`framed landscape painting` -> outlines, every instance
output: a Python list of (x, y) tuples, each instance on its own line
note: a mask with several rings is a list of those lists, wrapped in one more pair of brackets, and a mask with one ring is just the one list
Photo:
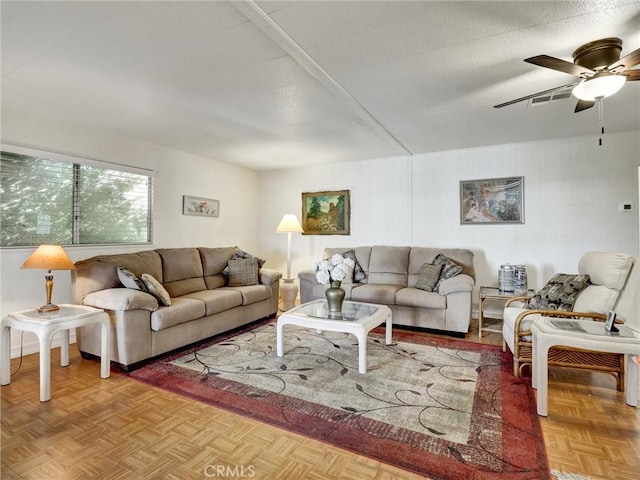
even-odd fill
[(340, 191), (330, 191), (307, 193), (302, 193), (302, 225), (305, 235), (350, 235), (350, 203), (349, 190), (342, 190)]
[(219, 200), (183, 195), (183, 215), (190, 215), (214, 217), (219, 217)]
[(524, 177), (508, 177), (491, 179), (460, 181), (460, 206), (461, 224), (524, 224)]

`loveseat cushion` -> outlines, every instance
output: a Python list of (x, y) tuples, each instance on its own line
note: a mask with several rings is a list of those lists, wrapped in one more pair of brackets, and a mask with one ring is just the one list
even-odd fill
[(172, 298), (207, 289), (203, 276), (203, 269), (199, 251), (195, 248), (171, 248), (169, 249), (160, 249), (156, 250), (162, 259), (162, 269), (163, 273), (162, 282), (164, 286)]
[(151, 314), (151, 330), (158, 331), (180, 324), (204, 317), (206, 313), (205, 303), (197, 299), (184, 297), (172, 298), (172, 305), (160, 308)]
[(409, 253), (412, 247), (388, 246), (373, 246), (369, 266), (368, 284), (394, 285), (403, 287), (407, 286), (409, 261)]
[(445, 309), (447, 306), (446, 298), (447, 297), (434, 292), (430, 292), (410, 287), (397, 291), (395, 298), (395, 304), (401, 306), (407, 306), (419, 308)]
[(240, 291), (234, 289), (224, 288), (218, 288), (211, 290), (205, 290), (188, 294), (180, 298), (190, 298), (199, 300), (205, 303), (206, 315), (211, 315), (239, 306), (243, 304), (243, 297)]
[(351, 291), (351, 300), (357, 301), (374, 303), (388, 305), (395, 305), (396, 293), (404, 287), (400, 285), (368, 284), (364, 284), (353, 288)]

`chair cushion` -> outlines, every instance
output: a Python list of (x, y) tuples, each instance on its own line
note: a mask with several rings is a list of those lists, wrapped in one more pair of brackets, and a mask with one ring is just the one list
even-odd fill
[(602, 314), (606, 314), (613, 309), (620, 294), (620, 292), (616, 290), (608, 288), (602, 285), (589, 285), (578, 297), (573, 307), (573, 310), (579, 312), (593, 312)]
[(589, 275), (592, 284), (604, 286), (608, 288), (620, 291), (624, 286), (634, 261), (631, 255), (619, 253), (597, 252), (586, 252), (579, 261), (578, 270), (579, 274)]
[(433, 264), (425, 263), (422, 267), (418, 279), (416, 283), (415, 288), (427, 291), (432, 292), (440, 277), (441, 272), (443, 268), (443, 264)]
[[(515, 339), (515, 323), (518, 316), (522, 313), (529, 311), (525, 308), (521, 307), (506, 307), (503, 312), (503, 338), (512, 353), (515, 351), (514, 343)], [(521, 324), (521, 330), (525, 331), (530, 330), (532, 323), (537, 319), (542, 317), (538, 314), (531, 314), (526, 317)], [(530, 341), (531, 337), (525, 338)]]
[(559, 273), (553, 276), (542, 289), (537, 292), (531, 299), (527, 307), (530, 309), (543, 310), (558, 310), (569, 311), (573, 310), (576, 300), (580, 294), (589, 284), (589, 276)]

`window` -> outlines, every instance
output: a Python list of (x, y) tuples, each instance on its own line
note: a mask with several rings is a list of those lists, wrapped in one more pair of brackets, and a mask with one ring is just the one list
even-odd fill
[(28, 149), (3, 145), (0, 160), (0, 247), (36, 246), (45, 243), (69, 245), (124, 244), (152, 243), (152, 172)]

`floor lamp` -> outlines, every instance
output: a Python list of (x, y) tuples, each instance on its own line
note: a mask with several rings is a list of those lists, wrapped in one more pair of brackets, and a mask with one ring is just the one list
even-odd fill
[(288, 233), (287, 263), (287, 274), (280, 288), (282, 301), (282, 310), (285, 311), (289, 310), (295, 306), (295, 301), (298, 292), (298, 288), (294, 278), (291, 278), (291, 245), (292, 233), (304, 233), (301, 225), (297, 218), (294, 214), (285, 214), (282, 219), (275, 232)]

